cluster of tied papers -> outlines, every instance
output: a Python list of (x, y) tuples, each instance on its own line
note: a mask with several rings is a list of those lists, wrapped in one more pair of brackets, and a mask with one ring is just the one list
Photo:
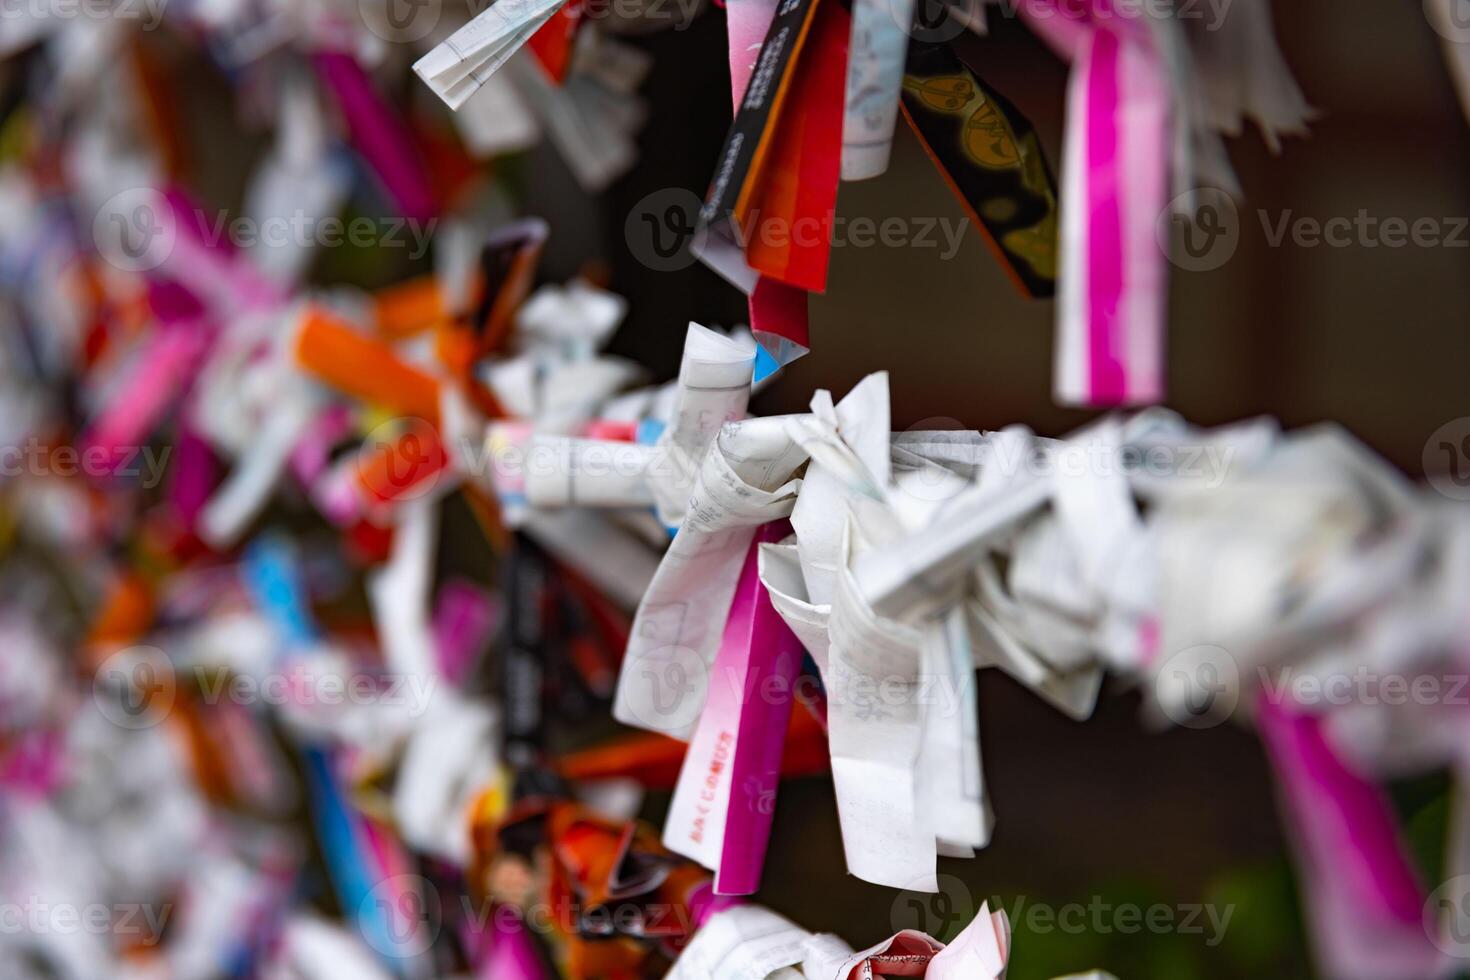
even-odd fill
[(1118, 684), (1139, 687), (1155, 720), (1192, 727), (1248, 718), (1260, 732), (1280, 782), (1319, 954), (1335, 976), (1413, 975), (1454, 966), (1419, 920), (1427, 893), (1401, 843), (1387, 801), (1364, 774), (1458, 765), (1457, 728), (1441, 710), (1390, 699), (1322, 700), (1299, 675), (1324, 683), (1355, 675), (1453, 677), (1470, 553), (1463, 507), (1410, 483), (1334, 426), (1287, 434), (1265, 419), (1208, 431), (1164, 411), (1106, 418), (1064, 439), (1044, 439), (1021, 427), (992, 432), (892, 432), (885, 376), (871, 375), (840, 400), (819, 390), (807, 415), (745, 418), (755, 348), (691, 324), (675, 399), (651, 451), (551, 432), (531, 436), (526, 467), (549, 467), (555, 478), (526, 477), (532, 508), (614, 509), (651, 506), (675, 534), (639, 600), (612, 710), (621, 722), (689, 742), (664, 829), (664, 846), (713, 870), (716, 892), (743, 894), (756, 890), (783, 763), (781, 739), (791, 715), (816, 714), (825, 732), (848, 872), (905, 891), (936, 891), (936, 858), (969, 855), (989, 842), (993, 810), (984, 788), (974, 670), (999, 668), (1074, 719), (1089, 717), (1110, 673)]

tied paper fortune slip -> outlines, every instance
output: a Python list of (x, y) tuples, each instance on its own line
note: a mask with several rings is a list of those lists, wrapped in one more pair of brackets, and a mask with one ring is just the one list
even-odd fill
[[(758, 366), (757, 381), (781, 367), (805, 355), (809, 348), (806, 292), (771, 278), (757, 276), (743, 260), (734, 244), (721, 237), (713, 240), (714, 249), (701, 257), (716, 271), (749, 295), (748, 308), (752, 333), (768, 355)], [(762, 49), (762, 41), (770, 27), (776, 5), (774, 0), (731, 0), (727, 5), (728, 46), (733, 108), (737, 115)]]
[(700, 214), (700, 228), (708, 232), (698, 250), (707, 264), (747, 293), (755, 293), (759, 276), (812, 292), (825, 289), (841, 156), (840, 135), (843, 79), (845, 75), (850, 17), (840, 4), (810, 0), (785, 0), (774, 13), (750, 81), (736, 105), (736, 117), (716, 170), (710, 195)]
[(545, 24), (552, 18), (564, 0), (498, 0), (415, 63), (413, 69), (450, 108), (457, 110)]
[(774, 609), (757, 572), (761, 545), (778, 541), (791, 529), (781, 520), (760, 529), (751, 543), (714, 664), (707, 700), (689, 746), (669, 810), (663, 837), (664, 845), (716, 872), (714, 890), (721, 895), (749, 895), (757, 890), (770, 831), (794, 686), (803, 654), (802, 646)]

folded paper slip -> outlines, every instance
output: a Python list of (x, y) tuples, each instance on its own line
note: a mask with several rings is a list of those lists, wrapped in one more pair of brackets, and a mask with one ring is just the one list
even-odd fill
[(480, 257), (481, 293), (475, 320), (478, 326), (477, 354), (484, 355), (499, 350), (509, 333), (515, 312), (521, 308), (529, 294), (549, 230), (548, 224), (541, 218), (527, 218), (497, 229), (485, 244)]
[[(700, 256), (706, 263), (749, 296), (748, 306), (752, 333), (774, 363), (766, 373), (758, 371), (756, 379), (805, 355), (809, 350), (807, 291), (768, 277), (760, 276), (746, 263), (743, 255), (734, 243), (721, 237), (712, 241), (713, 248)], [(738, 113), (776, 9), (776, 3), (765, 0), (742, 0), (727, 7), (728, 43), (733, 109)]]
[(453, 109), (458, 109), (544, 24), (553, 16), (564, 0), (499, 0), (414, 64), (414, 71)]

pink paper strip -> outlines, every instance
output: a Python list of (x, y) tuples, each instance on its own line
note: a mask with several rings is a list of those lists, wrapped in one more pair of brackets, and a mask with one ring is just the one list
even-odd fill
[(744, 904), (739, 897), (722, 895), (716, 893), (710, 882), (697, 887), (690, 893), (688, 901), (691, 922), (696, 930), (707, 922), (709, 918), (723, 911)]
[(667, 818), (664, 837), (666, 846), (715, 870), (714, 890), (717, 895), (746, 895), (758, 888), (773, 816), (785, 737), (792, 708), (792, 693), (804, 649), (772, 606), (759, 578), (759, 544), (781, 540), (790, 534), (789, 522), (779, 520), (758, 529), (748, 550), (706, 689), (706, 698), (683, 762)]
[(353, 56), (341, 52), (318, 51), (314, 59), (318, 74), (333, 94), (348, 125), (354, 145), (377, 174), (386, 190), (406, 218), (427, 222), (437, 212), (435, 197), (425, 167), (413, 151), (414, 141), (411, 131), (378, 93), (371, 80)]
[(352, 412), (344, 405), (337, 404), (323, 409), (310, 424), (292, 452), (290, 462), (292, 472), (301, 484), (309, 488), (315, 485), (331, 465), (331, 453), (336, 444), (346, 438), (353, 428)]
[(180, 523), (186, 528), (193, 529), (198, 516), (214, 490), (217, 470), (216, 462), (208, 443), (191, 428), (181, 424), (174, 448), (168, 491), (168, 498)]
[(1168, 73), (1145, 19), (1111, 0), (1094, 0), (1095, 9), (1086, 10), (1058, 0), (1023, 7), (1029, 23), (1061, 54), (1073, 61), (1073, 78), (1069, 88), (1065, 165), (1063, 177), (1062, 280), (1058, 316), (1056, 395), (1062, 403), (1104, 407), (1155, 402), (1163, 398), (1163, 352), (1168, 260), (1154, 240), (1155, 225), (1168, 205), (1170, 97)]
[(524, 924), (518, 919), (492, 913), (490, 933), (481, 932), (479, 966), (476, 975), (484, 980), (555, 980), (547, 971)]
[(757, 572), (760, 543), (779, 542), (791, 534), (789, 521), (777, 521), (760, 528), (752, 544), (715, 665), (716, 689), (736, 696), (736, 742), (730, 777), (731, 787), (723, 847), (714, 890), (720, 895), (748, 895), (758, 890), (774, 813), (786, 734), (792, 707), (791, 697), (805, 651), (800, 642), (774, 608)]
[(186, 386), (206, 346), (206, 338), (201, 331), (182, 327), (165, 327), (159, 329), (133, 367), (130, 376), (93, 420), (83, 440), (83, 453), (99, 448), (105, 451), (109, 473), (133, 459), (136, 453)]
[(496, 624), (497, 606), (491, 593), (467, 581), (455, 580), (444, 584), (439, 591), (433, 621), (433, 630), (442, 670), (452, 684), (461, 685), (474, 665), (474, 656), (483, 649)]
[(1088, 239), (1089, 271), (1088, 281), (1089, 400), (1094, 403), (1117, 404), (1125, 398), (1125, 378), (1120, 356), (1123, 308), (1123, 250), (1118, 149), (1119, 41), (1111, 31), (1104, 29), (1095, 31), (1088, 60), (1087, 187), (1090, 225)]
[(1381, 980), (1432, 976), (1438, 957), (1422, 924), (1425, 895), (1405, 854), (1391, 809), (1379, 789), (1346, 767), (1327, 740), (1320, 719), (1276, 704), (1264, 695), (1258, 701), (1256, 723), (1275, 770), (1301, 862), (1305, 911), (1313, 932), (1323, 974), (1343, 980)]
[(235, 315), (248, 310), (270, 309), (284, 304), (286, 298), (277, 286), (259, 274), (252, 263), (240, 261), (227, 236), (218, 235), (205, 217), (206, 213), (181, 188), (173, 187), (164, 192), (165, 200), (172, 210), (174, 234), (172, 245), (156, 272), (177, 282), (212, 309)]

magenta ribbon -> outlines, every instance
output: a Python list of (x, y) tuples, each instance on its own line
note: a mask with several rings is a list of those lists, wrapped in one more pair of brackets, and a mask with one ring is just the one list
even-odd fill
[(483, 980), (555, 980), (547, 969), (523, 921), (507, 907), (492, 907), (487, 922), (468, 918), (461, 922), (460, 933), (471, 960), (476, 966), (475, 975)]
[(1277, 777), (1300, 863), (1305, 912), (1313, 932), (1324, 974), (1343, 980), (1431, 977), (1438, 958), (1423, 925), (1425, 894), (1403, 848), (1394, 815), (1381, 790), (1345, 765), (1326, 737), (1321, 719), (1260, 697), (1255, 721)]
[(1126, 383), (1119, 342), (1123, 326), (1123, 242), (1120, 194), (1119, 127), (1116, 112), (1119, 101), (1119, 41), (1109, 29), (1094, 32), (1089, 61), (1087, 155), (1089, 214), (1089, 316), (1088, 321), (1090, 402), (1113, 405), (1126, 400)]
[(1072, 61), (1074, 74), (1069, 90), (1066, 163), (1063, 183), (1062, 278), (1058, 315), (1056, 396), (1060, 402), (1100, 407), (1157, 402), (1163, 397), (1162, 367), (1168, 260), (1155, 240), (1155, 227), (1168, 205), (1170, 98), (1167, 69), (1144, 20), (1106, 0), (1083, 5), (1040, 0), (1022, 8), (1031, 24), (1060, 55)]
[(455, 685), (463, 684), (474, 665), (474, 656), (484, 648), (496, 624), (498, 609), (492, 594), (469, 581), (456, 579), (447, 582), (439, 589), (433, 621), (433, 632), (441, 666), (447, 678)]
[(216, 460), (207, 442), (190, 426), (181, 423), (175, 444), (168, 490), (168, 500), (182, 526), (193, 530), (199, 514), (211, 496), (218, 481)]
[(220, 237), (204, 221), (205, 212), (181, 187), (170, 187), (162, 193), (173, 217), (174, 240), (155, 277), (169, 279), (189, 292), (208, 308), (235, 316), (243, 311), (278, 308), (288, 300), (280, 287), (264, 277), (251, 262), (242, 260), (227, 237)]
[(99, 450), (105, 454), (105, 468), (111, 473), (134, 458), (136, 450), (146, 442), (153, 430), (187, 389), (197, 366), (206, 352), (208, 338), (202, 329), (171, 325), (160, 327), (132, 368), (127, 379), (92, 421), (82, 439), (84, 457)]
[(792, 706), (792, 694), (805, 650), (773, 606), (757, 571), (759, 551), (762, 542), (778, 542), (791, 534), (790, 522), (783, 520), (761, 526), (753, 540), (732, 605), (713, 670), (721, 685), (726, 677), (742, 675), (735, 748), (731, 765), (731, 787), (720, 863), (713, 886), (719, 895), (749, 895), (758, 889), (771, 830), (785, 740)]
[(368, 75), (352, 55), (334, 51), (320, 51), (315, 54), (314, 61), (318, 75), (333, 94), (349, 128), (353, 144), (377, 174), (385, 189), (397, 204), (405, 218), (425, 222), (436, 214), (435, 196), (424, 164), (413, 151), (415, 141), (409, 128), (377, 91)]

